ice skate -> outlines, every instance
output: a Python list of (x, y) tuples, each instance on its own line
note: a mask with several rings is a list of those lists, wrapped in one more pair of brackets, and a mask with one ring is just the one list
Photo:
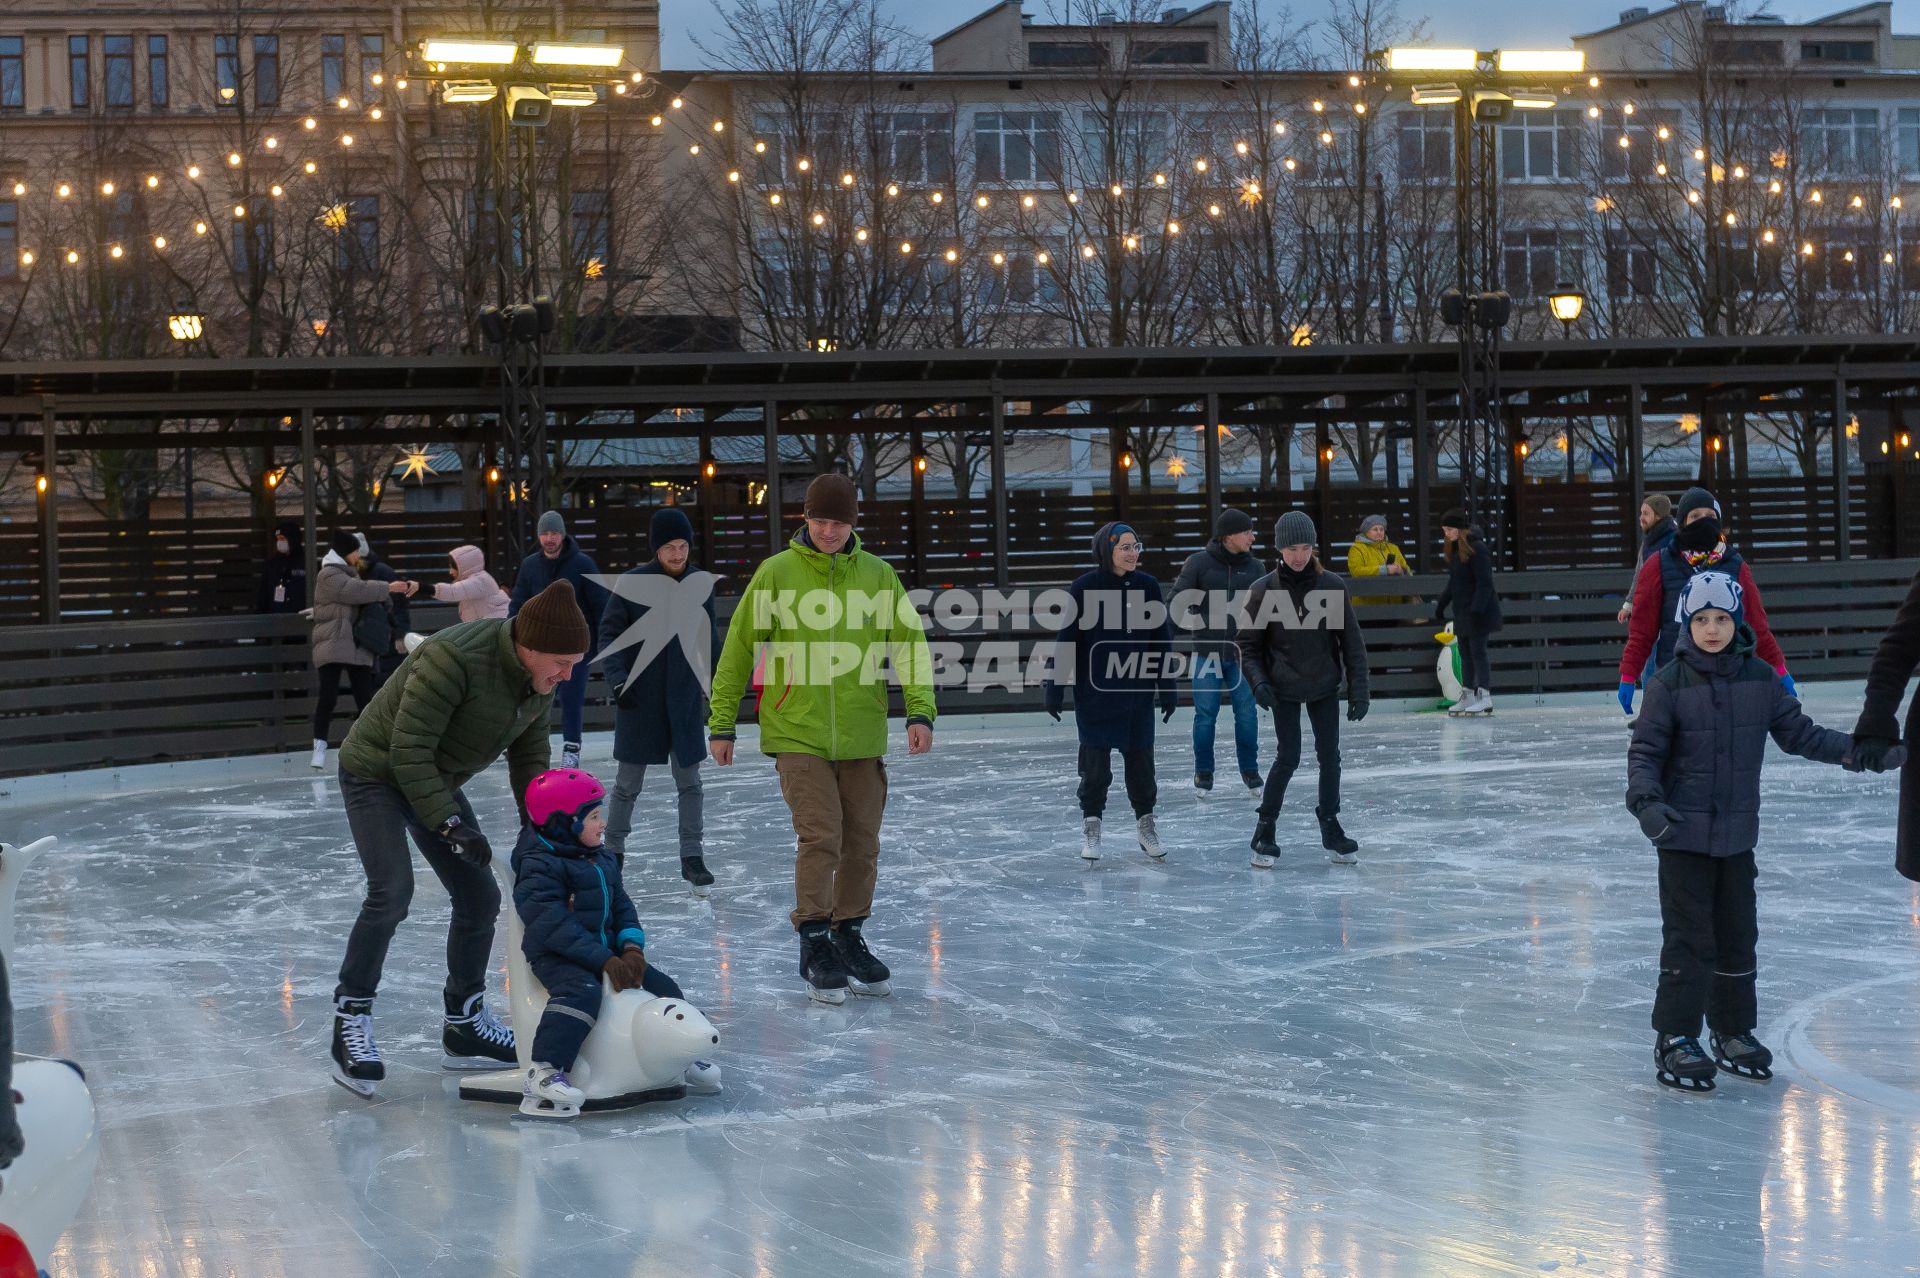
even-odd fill
[(1765, 1081), (1772, 1078), (1772, 1053), (1749, 1032), (1726, 1035), (1710, 1033), (1710, 1044), (1713, 1061), (1719, 1070), (1755, 1081)]
[(800, 973), (807, 986), (808, 997), (814, 1002), (838, 1006), (846, 1001), (848, 976), (831, 937), (829, 926), (822, 921), (803, 925), (800, 930)]
[(1317, 808), (1316, 813), (1322, 836), (1323, 846), (1328, 852), (1330, 861), (1337, 864), (1354, 864), (1357, 859), (1356, 854), (1359, 849), (1357, 842), (1348, 836), (1339, 822), (1336, 814), (1329, 814)]
[(717, 1064), (702, 1060), (696, 1060), (687, 1069), (684, 1076), (685, 1085), (690, 1093), (705, 1095), (717, 1094), (722, 1090), (721, 1069)]
[(1264, 790), (1264, 779), (1261, 774), (1256, 771), (1241, 772), (1241, 778), (1248, 791), (1257, 799), (1261, 796)]
[(715, 880), (705, 865), (702, 856), (696, 855), (681, 858), (681, 877), (686, 881), (693, 896), (704, 899), (710, 895), (710, 890)]
[(1150, 858), (1156, 860), (1165, 860), (1166, 853), (1158, 837), (1154, 814), (1149, 813), (1137, 817), (1137, 838), (1142, 851)]
[(333, 1080), (361, 1097), (373, 1097), (379, 1082), (384, 1081), (385, 1069), (372, 1034), (372, 1000), (336, 999), (334, 1014), (331, 1050)]
[(559, 767), (563, 769), (578, 769), (580, 765), (581, 744), (572, 742), (564, 742)]
[(459, 1014), (448, 1014), (443, 1029), (443, 1068), (449, 1070), (491, 1070), (518, 1063), (512, 1029), (501, 1023), (485, 1006), (483, 992), (469, 997)]
[(1101, 835), (1102, 819), (1098, 817), (1086, 817), (1083, 822), (1084, 832), (1084, 840), (1080, 856), (1090, 862), (1099, 860), (1101, 853)]
[(524, 1116), (545, 1119), (570, 1119), (578, 1116), (585, 1097), (584, 1091), (573, 1085), (565, 1072), (543, 1063), (534, 1063), (527, 1071), (519, 1111)]
[(325, 767), (328, 750), (328, 742), (323, 739), (314, 739), (312, 753), (310, 759), (310, 766), (315, 769), (321, 769)]
[(1197, 771), (1194, 776), (1194, 787), (1200, 796), (1205, 797), (1213, 791), (1213, 773), (1209, 771), (1203, 772)]
[(890, 995), (890, 969), (870, 951), (862, 935), (863, 919), (843, 921), (832, 929), (831, 936), (834, 950), (851, 983), (852, 992), (871, 997), (886, 997)]
[(1280, 857), (1281, 851), (1275, 839), (1275, 830), (1276, 824), (1275, 820), (1262, 819), (1257, 822), (1255, 831), (1250, 842), (1253, 854), (1251, 864), (1255, 868), (1272, 868)]
[(1705, 1093), (1715, 1090), (1715, 1064), (1706, 1055), (1695, 1037), (1662, 1035), (1656, 1041), (1654, 1052), (1657, 1079), (1662, 1085), (1683, 1091)]
[(405, 652), (409, 655), (416, 651), (421, 644), (425, 642), (426, 636), (417, 632), (407, 632), (402, 641)]

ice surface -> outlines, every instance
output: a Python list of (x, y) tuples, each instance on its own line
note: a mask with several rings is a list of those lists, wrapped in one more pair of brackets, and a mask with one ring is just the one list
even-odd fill
[[(1659, 938), (1653, 859), (1621, 805), (1626, 731), (1609, 695), (1547, 702), (1506, 696), (1494, 721), (1461, 723), (1383, 703), (1347, 734), (1347, 827), (1364, 845), (1358, 867), (1329, 866), (1312, 833), (1310, 761), (1280, 822), (1285, 858), (1271, 873), (1246, 867), (1253, 804), (1229, 783), (1204, 802), (1190, 791), (1185, 713), (1161, 739), (1161, 867), (1126, 849), (1125, 800), (1116, 781), (1106, 861), (1079, 861), (1071, 728), (1027, 718), (944, 725), (931, 757), (895, 757), (879, 900), (868, 936), (895, 970), (893, 999), (815, 1008), (799, 992), (790, 908), (792, 838), (767, 759), (708, 773), (709, 864), (720, 878), (710, 905), (690, 900), (676, 877), (671, 786), (650, 786), (640, 812), (659, 836), (627, 865), (651, 951), (725, 1035), (726, 1093), (555, 1126), (526, 1126), (504, 1108), (461, 1102), (437, 1061), (445, 897), (427, 872), (393, 949), (376, 1021), (391, 1073), (377, 1104), (355, 1099), (326, 1076), (328, 993), (363, 882), (333, 787), (296, 765), (247, 761), (187, 770), (159, 790), (0, 808), (7, 840), (63, 839), (23, 887), (16, 985), (20, 1047), (84, 1062), (101, 1103), (106, 1142), (92, 1201), (49, 1265), (56, 1278), (420, 1275), (1108, 1275), (1893, 1274), (1920, 1271), (1920, 891), (1891, 871), (1895, 784), (1770, 754), (1761, 863), (1761, 1033), (1782, 1058), (1773, 1084), (1726, 1080), (1712, 1098), (1677, 1097), (1652, 1083), (1648, 1023)], [(1817, 717), (1844, 729), (1858, 712), (1857, 686), (1810, 688)], [(505, 782), (498, 768), (470, 787), (484, 820), (503, 830)]]

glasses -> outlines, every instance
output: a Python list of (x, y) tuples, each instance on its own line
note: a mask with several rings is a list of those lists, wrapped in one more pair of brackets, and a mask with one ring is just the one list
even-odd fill
[(1147, 548), (1143, 542), (1123, 542), (1117, 543), (1115, 549), (1121, 552), (1143, 552)]

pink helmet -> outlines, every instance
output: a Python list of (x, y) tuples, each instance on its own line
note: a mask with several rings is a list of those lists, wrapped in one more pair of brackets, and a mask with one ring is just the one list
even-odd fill
[(570, 842), (578, 840), (588, 815), (605, 800), (606, 792), (603, 786), (587, 772), (576, 769), (557, 769), (543, 772), (528, 785), (525, 796), (527, 814), (532, 825), (544, 834)]

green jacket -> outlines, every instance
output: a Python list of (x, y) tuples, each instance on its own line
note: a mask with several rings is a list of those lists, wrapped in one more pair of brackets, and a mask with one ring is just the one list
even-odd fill
[(434, 829), (459, 812), (453, 793), (507, 752), (514, 800), (523, 806), (525, 789), (550, 763), (549, 717), (553, 694), (539, 694), (515, 653), (509, 619), (482, 619), (461, 623), (436, 633), (406, 658), (354, 724), (340, 751), (340, 767), (357, 776), (398, 787), (423, 823)]
[[(886, 752), (889, 709), (887, 667), (892, 666), (902, 687), (909, 721), (931, 725), (936, 715), (929, 655), (922, 624), (893, 568), (861, 548), (857, 534), (840, 554), (829, 556), (813, 548), (801, 533), (781, 552), (764, 561), (751, 579), (730, 622), (713, 679), (709, 735), (731, 740), (750, 675), (760, 689), (759, 720), (763, 753), (801, 752), (833, 760), (878, 758)], [(828, 604), (820, 592), (828, 592), (838, 604)]]

